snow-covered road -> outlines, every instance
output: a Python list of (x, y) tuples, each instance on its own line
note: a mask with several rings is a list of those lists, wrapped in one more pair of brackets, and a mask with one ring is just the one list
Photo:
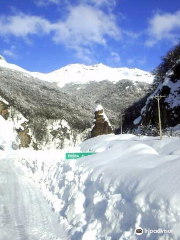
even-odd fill
[(50, 209), (48, 204), (35, 184), (31, 179), (25, 176), (22, 170), (14, 165), (14, 160), (9, 158), (10, 159), (0, 159), (0, 240), (56, 240), (54, 239), (63, 240), (68, 238), (58, 223), (57, 216)]

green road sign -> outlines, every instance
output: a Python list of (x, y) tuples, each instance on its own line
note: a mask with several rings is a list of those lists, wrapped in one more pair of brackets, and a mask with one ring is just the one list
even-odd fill
[(68, 160), (72, 159), (76, 159), (84, 157), (95, 154), (95, 152), (81, 152), (79, 153), (66, 153), (66, 159)]

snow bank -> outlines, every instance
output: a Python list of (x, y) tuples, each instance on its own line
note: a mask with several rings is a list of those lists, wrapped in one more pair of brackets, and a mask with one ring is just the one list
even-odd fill
[(12, 121), (10, 120), (5, 120), (1, 115), (0, 117), (0, 145), (4, 146), (5, 147), (11, 147), (13, 141), (15, 141), (15, 136), (13, 126), (14, 126)]
[[(132, 240), (141, 239), (160, 240), (171, 239), (176, 240), (180, 239), (180, 154), (179, 150), (180, 142), (180, 138), (164, 138), (161, 142), (158, 138), (146, 137), (138, 137), (130, 135), (105, 135), (88, 140), (81, 144), (79, 149), (67, 149), (63, 151), (29, 152), (29, 150), (19, 151), (18, 162), (23, 165), (24, 170), (28, 172), (40, 186), (43, 193), (55, 211), (59, 213), (59, 220), (67, 229), (71, 240), (120, 240), (127, 239)], [(68, 161), (64, 159), (66, 151), (95, 151), (97, 154), (77, 160)], [(135, 227), (153, 230), (160, 229), (172, 231), (172, 233), (152, 233), (144, 232), (141, 236), (135, 235)]]

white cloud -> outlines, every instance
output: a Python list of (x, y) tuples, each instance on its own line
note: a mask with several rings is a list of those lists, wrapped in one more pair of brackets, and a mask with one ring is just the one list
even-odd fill
[(97, 7), (111, 7), (109, 8), (114, 7), (115, 7), (116, 3), (116, 0), (83, 0), (81, 1), (87, 4), (91, 4)]
[(127, 62), (129, 65), (134, 64), (135, 60), (134, 58), (130, 58), (132, 59), (128, 59)]
[[(100, 7), (106, 7), (111, 8), (115, 7), (116, 3), (116, 0), (79, 0), (77, 1), (78, 2), (74, 1), (74, 4), (78, 5), (85, 4), (91, 5), (95, 6), (99, 8)], [(70, 0), (34, 0), (35, 4), (38, 6), (48, 6), (50, 4), (60, 5), (60, 3), (67, 4), (65, 5), (70, 6), (72, 5), (72, 1)]]
[(4, 49), (2, 52), (3, 55), (6, 56), (13, 58), (18, 58), (18, 54), (16, 52), (16, 47), (13, 45), (11, 45), (8, 49)]
[[(17, 13), (11, 16), (2, 16), (0, 19), (0, 35), (5, 36), (14, 35), (12, 36), (21, 37), (27, 40), (30, 35), (35, 35), (39, 36), (44, 35), (49, 35), (56, 44), (62, 44), (66, 47), (74, 50), (79, 58), (90, 58), (91, 49), (94, 45), (101, 45), (106, 46), (108, 37), (116, 40), (121, 38), (121, 32), (120, 28), (116, 25), (116, 16), (111, 13), (105, 13), (100, 9), (86, 4), (82, 4), (75, 7), (69, 7), (69, 11), (67, 15), (65, 20), (62, 21), (61, 19), (55, 22), (52, 22), (45, 18), (38, 16), (26, 15), (22, 13)], [(86, 53), (86, 57), (82, 56)]]
[(52, 3), (52, 4), (59, 5), (60, 4), (60, 0), (35, 0), (33, 1), (37, 4), (35, 5), (42, 6), (46, 6)]
[(60, 2), (60, 0), (49, 0), (50, 2), (58, 5)]
[(169, 41), (173, 41), (178, 38), (179, 38), (179, 34), (177, 34), (177, 30), (180, 30), (180, 11), (178, 11), (173, 14), (167, 13), (161, 13), (163, 14), (158, 13), (154, 15), (152, 19), (149, 20), (149, 25), (148, 32), (149, 38), (146, 42), (147, 47), (148, 46), (152, 46), (158, 42), (164, 39), (171, 40)]
[(94, 43), (99, 44), (106, 45), (106, 36), (110, 37), (114, 39), (118, 39), (121, 35), (120, 30), (117, 25), (115, 16), (111, 14), (106, 14), (102, 11), (91, 6), (87, 5), (80, 5), (70, 9), (69, 15), (65, 22), (60, 22), (54, 25), (55, 33), (54, 40), (57, 42), (62, 42), (67, 44), (71, 46), (79, 46), (81, 45), (88, 46)]
[(115, 16), (111, 14), (107, 15), (103, 11), (99, 10), (87, 5), (81, 5), (71, 9), (67, 18), (64, 22), (61, 20), (55, 23), (52, 23), (48, 20), (44, 18), (37, 16), (26, 15), (22, 13), (6, 17), (4, 16), (0, 18), (0, 35), (13, 35), (17, 37), (24, 37), (33, 34), (39, 35), (43, 33), (47, 34), (54, 31), (54, 40), (57, 42), (61, 42), (73, 44), (79, 44), (88, 45), (92, 43), (106, 44), (106, 36), (113, 37), (111, 38), (117, 39), (121, 36), (121, 32), (117, 25)]
[(39, 35), (43, 33), (47, 34), (49, 33), (51, 29), (51, 25), (49, 21), (43, 18), (37, 16), (33, 16), (27, 15), (20, 13), (20, 14), (7, 17), (4, 17), (4, 16), (0, 18), (0, 35), (13, 35), (17, 37), (26, 37), (31, 34), (37, 34)]
[(138, 65), (136, 64), (140, 65), (144, 65), (147, 61), (147, 60), (146, 56), (141, 57), (143, 58), (131, 58), (127, 60), (127, 64), (130, 65)]
[(114, 39), (119, 39), (121, 36), (121, 32), (116, 23), (116, 19), (114, 15), (110, 14), (106, 14), (101, 10), (91, 6), (87, 5), (80, 5), (70, 9), (69, 14), (67, 18), (64, 22), (60, 21), (53, 26), (54, 30), (54, 36), (53, 38), (56, 43), (63, 43), (67, 47), (69, 47), (73, 49), (77, 52), (77, 56), (80, 57), (81, 55), (81, 59), (90, 58), (91, 50), (87, 56), (87, 49), (89, 49), (95, 44), (103, 45), (106, 46), (107, 42), (107, 37)]
[(93, 64), (95, 62), (93, 50), (92, 52), (90, 49), (80, 46), (76, 46), (75, 48), (74, 46), (74, 49), (76, 53), (77, 58), (84, 63), (85, 62), (87, 64)]
[(121, 62), (121, 58), (117, 52), (111, 52), (111, 59), (113, 62), (120, 63)]
[(135, 32), (127, 30), (123, 30), (123, 34), (127, 37), (129, 37), (129, 38), (134, 40), (135, 39), (139, 38), (142, 34), (142, 32)]
[(16, 58), (17, 56), (12, 50), (8, 49), (4, 49), (3, 51), (3, 55), (13, 58)]

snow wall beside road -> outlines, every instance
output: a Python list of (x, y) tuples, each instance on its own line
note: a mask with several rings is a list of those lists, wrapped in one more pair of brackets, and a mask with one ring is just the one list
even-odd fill
[[(126, 239), (133, 240), (139, 239), (162, 240), (176, 240), (180, 239), (180, 152), (179, 148), (180, 144), (180, 138), (165, 138), (160, 142), (158, 138), (146, 137), (137, 137), (133, 135), (105, 135), (84, 141), (79, 148), (65, 149), (62, 151), (54, 150), (44, 151), (20, 150), (17, 164), (21, 164), (23, 168), (39, 185), (44, 195), (54, 211), (59, 212), (59, 221), (67, 228), (70, 239), (75, 240), (122, 240)], [(95, 151), (96, 154), (77, 160), (67, 161), (64, 157), (66, 151), (76, 152), (80, 151)], [(168, 230), (170, 233), (149, 233), (145, 230), (158, 230)], [(141, 236), (135, 235), (135, 229), (140, 226), (144, 231)]]

